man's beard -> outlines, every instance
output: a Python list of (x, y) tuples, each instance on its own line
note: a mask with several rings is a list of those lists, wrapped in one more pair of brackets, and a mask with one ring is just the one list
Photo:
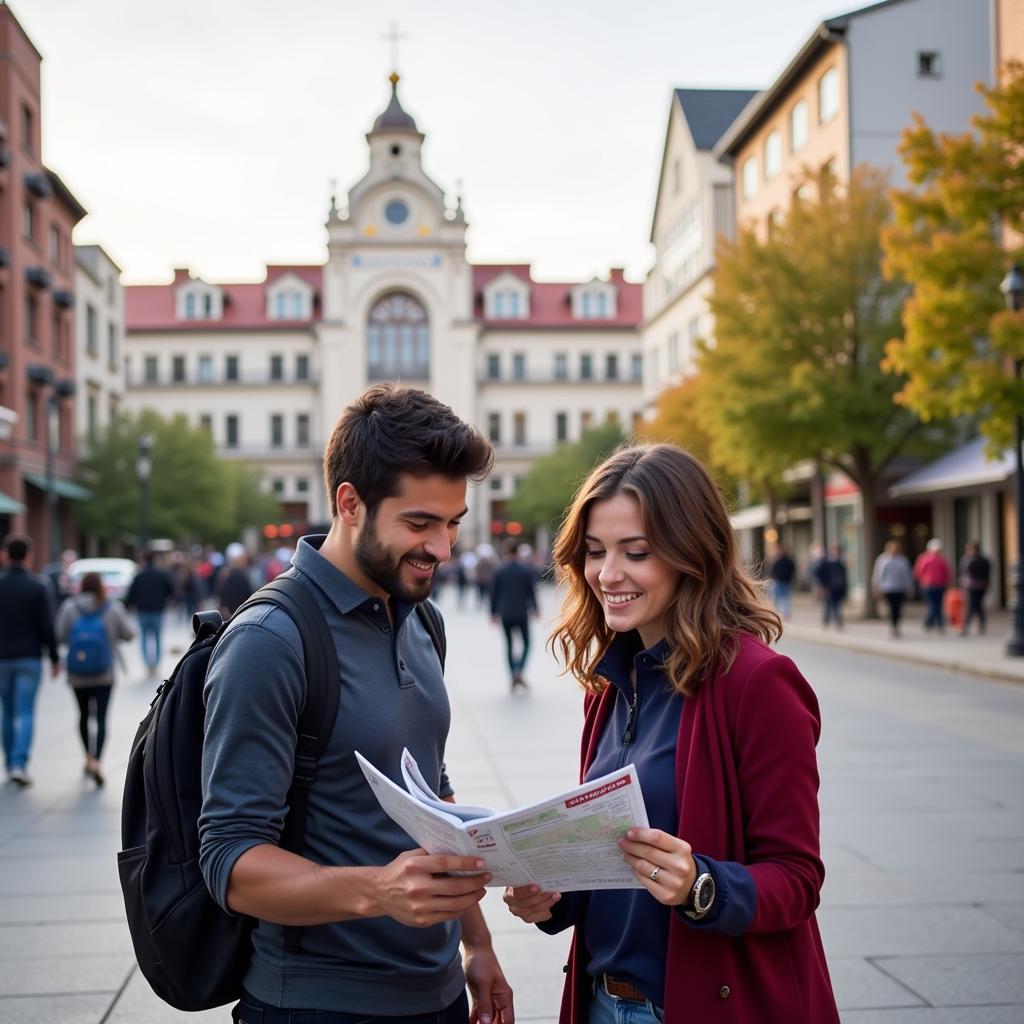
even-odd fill
[(404, 582), (401, 577), (402, 564), (405, 557), (410, 555), (422, 563), (437, 562), (430, 554), (407, 552), (397, 557), (380, 542), (376, 532), (374, 519), (368, 518), (353, 547), (355, 561), (365, 576), (395, 599), (409, 603), (421, 602), (430, 595), (434, 578)]

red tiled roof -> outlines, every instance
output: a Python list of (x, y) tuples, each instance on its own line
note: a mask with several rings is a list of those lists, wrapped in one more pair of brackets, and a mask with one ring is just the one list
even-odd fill
[(187, 278), (187, 272), (176, 271), (174, 283), (163, 285), (125, 286), (125, 325), (129, 331), (180, 329), (205, 331), (223, 329), (279, 328), (285, 325), (308, 324), (311, 320), (291, 320), (271, 319), (266, 316), (266, 288), (289, 273), (298, 277), (315, 288), (313, 319), (318, 319), (323, 267), (319, 266), (268, 265), (265, 282), (249, 284), (214, 284), (224, 295), (223, 313), (220, 320), (178, 320), (175, 314), (175, 295), (177, 287)]
[[(628, 329), (638, 327), (642, 320), (642, 285), (625, 281), (621, 269), (610, 271), (610, 280), (618, 289), (617, 316), (609, 319), (576, 320), (572, 317), (571, 292), (580, 282), (536, 282), (531, 279), (530, 264), (488, 264), (473, 266), (474, 317), (489, 328), (527, 329), (540, 328)], [(294, 274), (315, 288), (314, 318), (318, 318), (323, 266), (268, 265), (265, 282), (250, 284), (217, 284), (224, 296), (223, 314), (220, 320), (178, 320), (175, 315), (175, 290), (189, 277), (186, 270), (175, 270), (175, 279), (171, 284), (128, 286), (124, 289), (126, 326), (129, 331), (164, 330), (199, 330), (273, 328), (310, 321), (283, 321), (266, 317), (265, 289), (286, 274)], [(487, 283), (505, 273), (511, 274), (530, 286), (530, 318), (521, 320), (488, 320), (484, 317), (483, 290)]]
[[(621, 269), (615, 268), (610, 273), (610, 280), (618, 289), (616, 318), (579, 320), (572, 317), (571, 291), (582, 282), (534, 282), (531, 278), (529, 264), (490, 264), (473, 266), (474, 290), (474, 317), (489, 328), (521, 329), (526, 328), (578, 328), (593, 329), (614, 328), (618, 329), (638, 327), (642, 320), (642, 285), (626, 282)], [(507, 272), (530, 286), (530, 318), (490, 320), (484, 317), (483, 290), (489, 282)]]

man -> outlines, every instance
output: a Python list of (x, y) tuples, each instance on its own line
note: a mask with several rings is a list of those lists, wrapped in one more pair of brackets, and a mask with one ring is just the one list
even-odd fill
[(782, 617), (789, 620), (791, 612), (791, 598), (792, 586), (796, 571), (795, 563), (786, 550), (784, 546), (780, 544), (776, 550), (776, 555), (771, 564), (769, 573), (771, 582), (771, 591), (776, 608)]
[(225, 554), (225, 564), (216, 577), (215, 590), (222, 616), (227, 619), (249, 598), (254, 591), (250, 575), (248, 557), (245, 547), (241, 544), (236, 542), (228, 545)]
[(972, 620), (978, 618), (978, 632), (983, 635), (986, 630), (986, 616), (984, 601), (991, 579), (991, 564), (989, 559), (984, 555), (979, 542), (970, 542), (965, 547), (965, 553), (960, 563), (959, 569), (961, 585), (967, 593), (968, 601), (968, 608), (961, 632), (964, 636), (968, 635)]
[(132, 580), (125, 601), (126, 605), (136, 611), (139, 624), (141, 649), (148, 673), (151, 677), (158, 672), (161, 653), (161, 642), (164, 613), (168, 603), (174, 597), (174, 586), (168, 574), (158, 567), (153, 552), (147, 552), (144, 557), (144, 567)]
[[(519, 559), (517, 542), (510, 538), (503, 545), (504, 561), (494, 574), (491, 590), (491, 617), (494, 624), (501, 623), (505, 636), (512, 691), (528, 688), (523, 676), (530, 645), (529, 618), (537, 616), (538, 610), (535, 588), (535, 573)], [(520, 652), (517, 656), (514, 651), (514, 634), (519, 634), (521, 646)]]
[(813, 578), (823, 602), (823, 626), (827, 628), (830, 622), (834, 623), (837, 630), (843, 630), (842, 606), (848, 594), (848, 575), (844, 557), (844, 550), (841, 545), (831, 545), (828, 552), (816, 565), (813, 571)]
[(934, 626), (942, 634), (945, 629), (943, 606), (943, 596), (952, 579), (951, 567), (946, 559), (941, 553), (942, 541), (936, 537), (928, 541), (925, 552), (918, 556), (914, 566), (914, 575), (921, 586), (926, 605), (926, 611), (923, 625), (926, 631), (930, 631)]
[(32, 781), (27, 771), (33, 735), (35, 701), (42, 673), (42, 656), (44, 649), (48, 652), (53, 675), (59, 674), (60, 662), (55, 636), (52, 598), (47, 584), (30, 572), (31, 540), (26, 536), (12, 535), (3, 542), (8, 566), (0, 575), (0, 704), (2, 708), (2, 741), (8, 780), (22, 788), (29, 786)]
[[(445, 799), (453, 795), (442, 763), (451, 714), (439, 659), (414, 606), (428, 597), (437, 565), (449, 558), (466, 508), (467, 479), (483, 479), (494, 457), (485, 438), (425, 392), (384, 383), (369, 389), (342, 413), (324, 454), (324, 475), (331, 519), (328, 535), (301, 538), (289, 574), (311, 589), (335, 638), (341, 681), (339, 712), (310, 791), (303, 849), (298, 854), (279, 849), (305, 686), (301, 637), (288, 615), (276, 607), (255, 606), (234, 617), (212, 657), (207, 677), (200, 863), (210, 891), (225, 910), (257, 918), (251, 960), (235, 1019), (275, 1024), (307, 1018), (325, 1024), (354, 1024), (379, 1015), (395, 1023), (467, 1024), (469, 1010), (464, 988), (468, 980), (480, 1024), (513, 1024), (512, 994), (499, 966), (478, 904), (488, 879), (476, 858), (425, 855), (384, 813), (356, 764), (355, 749), (400, 783), (400, 751), (407, 746), (429, 781)], [(302, 927), (299, 951), (284, 946), (283, 927)], [(465, 974), (458, 951), (460, 936), (466, 951)]]

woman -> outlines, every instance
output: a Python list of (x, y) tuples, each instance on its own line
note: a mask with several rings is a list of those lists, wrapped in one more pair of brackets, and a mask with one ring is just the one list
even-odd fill
[(872, 588), (876, 597), (884, 597), (889, 606), (891, 635), (896, 639), (902, 634), (900, 630), (903, 603), (908, 594), (912, 593), (914, 586), (914, 575), (909, 561), (902, 552), (902, 545), (897, 540), (891, 540), (886, 543), (883, 551), (875, 561), (872, 574)]
[[(79, 731), (86, 755), (84, 774), (101, 787), (105, 781), (101, 771), (100, 760), (106, 737), (106, 717), (115, 676), (116, 648), (118, 642), (134, 639), (136, 633), (130, 618), (123, 604), (107, 597), (101, 576), (94, 571), (83, 575), (78, 595), (65, 601), (59, 611), (56, 625), (58, 641), (68, 643), (67, 669), (68, 679), (79, 707)], [(95, 721), (95, 730), (90, 740), (90, 717)]]
[(619, 844), (637, 879), (636, 889), (560, 894), (525, 886), (506, 890), (505, 900), (513, 914), (551, 933), (575, 927), (560, 1024), (608, 1024), (628, 1017), (632, 1024), (738, 1022), (768, 1024), (834, 1024), (839, 1020), (814, 914), (825, 872), (819, 856), (816, 752), (819, 724), (817, 698), (791, 661), (768, 647), (782, 632), (778, 615), (764, 604), (742, 567), (724, 501), (702, 465), (689, 455), (666, 444), (622, 449), (593, 471), (576, 496), (556, 543), (554, 557), (567, 594), (552, 640), (586, 691), (581, 774), (590, 779), (633, 761), (641, 780), (651, 828), (631, 830)]

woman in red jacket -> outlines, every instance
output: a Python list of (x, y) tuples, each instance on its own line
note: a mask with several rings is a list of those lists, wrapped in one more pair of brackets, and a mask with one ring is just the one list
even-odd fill
[(820, 725), (816, 697), (793, 663), (767, 646), (781, 635), (781, 623), (741, 567), (724, 500), (698, 460), (667, 444), (622, 449), (594, 470), (575, 498), (555, 545), (554, 557), (567, 594), (552, 640), (586, 693), (580, 777), (591, 779), (632, 761), (638, 769), (651, 828), (631, 830), (619, 844), (639, 883), (635, 889), (558, 894), (527, 886), (506, 890), (505, 900), (513, 914), (551, 933), (575, 927), (560, 1024), (836, 1024), (839, 1020), (815, 916), (824, 870), (819, 854), (818, 778), (815, 751)]

